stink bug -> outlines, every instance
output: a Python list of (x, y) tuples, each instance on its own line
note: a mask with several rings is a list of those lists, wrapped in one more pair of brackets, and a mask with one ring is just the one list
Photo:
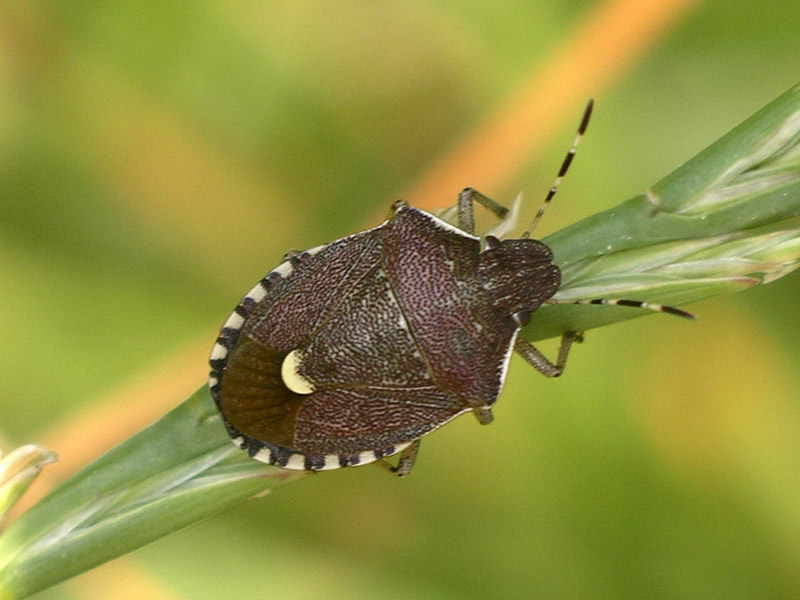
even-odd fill
[[(458, 228), (435, 216), (397, 201), (386, 221), (377, 227), (302, 252), (290, 251), (283, 261), (246, 294), (225, 323), (211, 352), (210, 390), (233, 442), (258, 460), (289, 469), (323, 470), (375, 462), (401, 476), (410, 472), (422, 437), (460, 414), (472, 411), (483, 425), (492, 421), (491, 409), (503, 385), (511, 354), (514, 350), (548, 378), (560, 375), (577, 332), (565, 332), (555, 364), (516, 334), (542, 302), (552, 302), (562, 277), (549, 247), (529, 237), (568, 168), (591, 115), (591, 100), (557, 177), (535, 219), (520, 239), (498, 239), (512, 227), (517, 203), (510, 211), (469, 187), (460, 193), (457, 204)], [(502, 219), (500, 225), (482, 239), (474, 235), (473, 205), (476, 201)], [(675, 308), (629, 300), (591, 299), (569, 302), (619, 304), (691, 316)], [(400, 451), (400, 459), (394, 468), (382, 459)]]

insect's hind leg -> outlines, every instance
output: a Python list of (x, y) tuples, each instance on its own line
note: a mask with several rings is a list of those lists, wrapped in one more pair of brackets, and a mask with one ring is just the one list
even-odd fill
[(509, 209), (499, 204), (473, 188), (465, 188), (459, 193), (457, 207), (459, 228), (468, 233), (474, 235), (475, 230), (474, 213), (474, 202), (477, 202), (489, 210), (499, 218), (504, 219), (508, 213)]
[(410, 473), (414, 464), (419, 450), (420, 440), (418, 439), (413, 442), (401, 452), (396, 466), (391, 464), (387, 460), (382, 458), (375, 462), (377, 466), (393, 474), (401, 477)]
[(519, 354), (530, 364), (546, 377), (559, 377), (563, 372), (570, 349), (574, 342), (581, 342), (583, 338), (581, 333), (572, 331), (567, 331), (562, 335), (561, 342), (556, 363), (554, 364), (529, 342), (518, 337), (515, 343), (515, 351)]

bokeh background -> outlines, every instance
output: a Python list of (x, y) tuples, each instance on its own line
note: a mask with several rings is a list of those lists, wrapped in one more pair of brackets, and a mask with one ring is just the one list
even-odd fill
[[(205, 381), (205, 359), (218, 327), (241, 296), (291, 248), (307, 248), (377, 223), (398, 197), (430, 209), (452, 203), (459, 188), (470, 184), (501, 201), (524, 189), (530, 217), (549, 186), (589, 94), (597, 98), (596, 114), (572, 171), (538, 231), (542, 235), (637, 194), (800, 79), (797, 0), (627, 0), (263, 2), (88, 1), (74, 2), (4, 0), (0, 6), (0, 326), (4, 348), (0, 369), (0, 433), (7, 447), (36, 440), (56, 449), (62, 458), (31, 492), (33, 498), (112, 444), (152, 421)], [(425, 439), (414, 474), (400, 481), (368, 467), (311, 476), (38, 595), (39, 599), (283, 597), (300, 598), (800, 598), (800, 333), (796, 314), (800, 275), (695, 306), (696, 324), (656, 315), (588, 333), (561, 380), (547, 381), (516, 358), (489, 428), (465, 416)]]

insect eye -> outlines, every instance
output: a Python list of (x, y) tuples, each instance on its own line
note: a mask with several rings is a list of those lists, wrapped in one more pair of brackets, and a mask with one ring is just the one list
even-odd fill
[(390, 214), (393, 214), (402, 208), (403, 208), (409, 205), (408, 204), (405, 200), (399, 199), (392, 203), (392, 204), (390, 208)]
[(530, 321), (530, 312), (524, 311), (518, 311), (520, 312), (513, 313), (512, 317), (517, 324), (521, 327), (528, 325)]
[(491, 235), (487, 235), (484, 239), (484, 251), (492, 250), (498, 248), (501, 244), (500, 240), (496, 237)]

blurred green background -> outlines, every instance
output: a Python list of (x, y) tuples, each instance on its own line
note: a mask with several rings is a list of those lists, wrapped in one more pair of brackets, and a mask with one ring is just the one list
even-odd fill
[[(33, 441), (207, 337), (207, 346), (237, 300), (290, 248), (307, 248), (376, 223), (377, 216), (544, 66), (597, 3), (589, 1), (432, 2), (5, 2), (0, 5), (0, 323), (6, 350), (0, 365), (0, 434), (10, 445)], [(397, 481), (370, 467), (314, 475), (142, 549), (125, 559), (168, 598), (270, 597), (315, 598), (796, 598), (800, 596), (800, 373), (796, 302), (800, 279), (792, 275), (766, 287), (693, 306), (697, 323), (655, 316), (588, 333), (561, 380), (548, 381), (516, 359), (489, 428), (465, 416), (425, 439), (412, 477)], [(797, 0), (710, 0), (691, 4), (661, 40), (596, 95), (596, 113), (578, 159), (538, 232), (540, 236), (637, 194), (800, 79)], [(481, 190), (503, 202), (524, 189), (531, 215), (554, 175), (581, 111), (579, 103), (559, 134), (503, 188)], [(38, 599), (116, 597), (142, 583), (135, 578), (105, 590), (88, 575), (40, 594)], [(457, 189), (445, 198), (406, 200), (433, 206), (453, 203)], [(207, 367), (199, 360), (188, 390), (203, 383)]]

